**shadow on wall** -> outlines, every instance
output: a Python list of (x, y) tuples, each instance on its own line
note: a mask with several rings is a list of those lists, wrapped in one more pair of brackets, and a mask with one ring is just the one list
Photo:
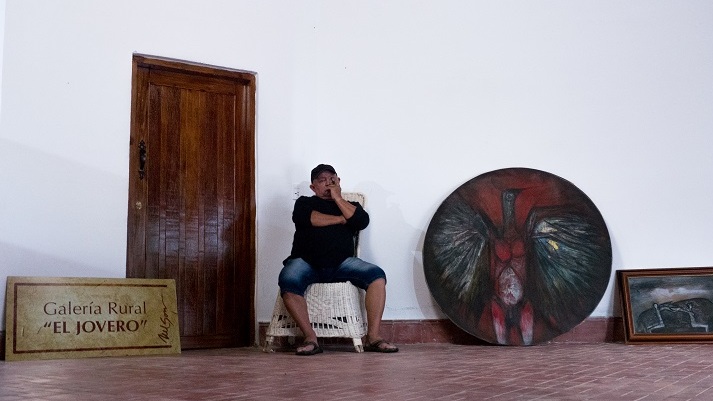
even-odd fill
[(395, 279), (389, 289), (384, 319), (390, 319), (443, 318), (444, 316), (432, 297), (426, 284), (421, 255), (425, 228), (416, 228), (406, 222), (394, 193), (372, 181), (359, 183), (355, 190), (366, 195), (366, 209), (371, 219), (370, 225), (362, 234), (362, 257), (379, 265), (387, 272), (387, 277)]
[(414, 253), (414, 261), (413, 265), (414, 273), (414, 281), (421, 283), (423, 294), (417, 294), (417, 299), (422, 310), (431, 311), (434, 316), (430, 318), (441, 319), (447, 319), (447, 317), (442, 311), (431, 294), (426, 282), (423, 261), (423, 249), (426, 231), (422, 229), (419, 233), (417, 249)]
[[(616, 270), (620, 269), (633, 268), (631, 267), (622, 266), (622, 259), (620, 253), (620, 249), (617, 244), (616, 236), (612, 231), (611, 225), (609, 227), (610, 237), (612, 245), (612, 274), (608, 288), (608, 292), (603, 299), (603, 301), (608, 300), (610, 306), (605, 314), (606, 316), (621, 317), (622, 315), (622, 305), (621, 296), (616, 279)], [(620, 268), (616, 266), (621, 266)]]
[(258, 226), (258, 264), (256, 269), (257, 295), (258, 302), (256, 306), (256, 313), (259, 321), (269, 321), (271, 316), (276, 294), (278, 293), (278, 275), (283, 266), (282, 261), (290, 255), (294, 230), (294, 225), (291, 219), (294, 202), (289, 196), (272, 197), (266, 204), (260, 204), (260, 208), (270, 212), (259, 215), (265, 217), (260, 219)]
[[(52, 154), (6, 138), (0, 138), (0, 228), (0, 279), (8, 276), (73, 277), (125, 277), (127, 207), (128, 187), (126, 178), (57, 154)], [(0, 291), (0, 311), (4, 310), (6, 283), (3, 279)]]
[[(0, 283), (0, 312), (5, 310), (5, 297), (7, 282), (7, 276), (51, 277), (84, 277), (117, 278), (125, 277), (123, 270), (119, 276), (116, 272), (98, 268), (94, 266), (85, 265), (73, 260), (59, 258), (55, 255), (41, 253), (36, 250), (21, 247), (0, 241), (0, 264), (4, 269)], [(4, 313), (0, 317), (0, 331), (5, 329), (6, 325)]]
[[(115, 275), (125, 273), (128, 182), (126, 177), (107, 172), (68, 157), (52, 154), (8, 140), (0, 139), (0, 181), (2, 188), (0, 195), (0, 241), (22, 248), (31, 249), (40, 254), (51, 254), (62, 260), (74, 260), (80, 265), (100, 266), (113, 270)], [(13, 267), (0, 265), (0, 276), (12, 274)], [(54, 263), (45, 266), (47, 272), (55, 272)], [(14, 260), (19, 260), (19, 255), (13, 255)], [(75, 275), (83, 270), (76, 268)]]

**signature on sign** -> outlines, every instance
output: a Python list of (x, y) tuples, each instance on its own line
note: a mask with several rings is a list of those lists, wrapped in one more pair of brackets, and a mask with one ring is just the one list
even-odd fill
[(161, 324), (160, 325), (161, 330), (158, 336), (164, 343), (168, 343), (170, 339), (169, 332), (169, 328), (173, 326), (173, 322), (170, 319), (168, 313), (168, 308), (165, 303), (163, 296), (161, 298), (163, 306), (163, 314), (160, 319)]

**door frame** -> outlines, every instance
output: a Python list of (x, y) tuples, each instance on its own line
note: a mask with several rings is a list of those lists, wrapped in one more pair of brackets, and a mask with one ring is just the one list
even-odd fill
[[(139, 74), (139, 69), (174, 72), (232, 80), (246, 88), (243, 99), (245, 120), (238, 127), (245, 154), (235, 155), (239, 161), (236, 165), (236, 176), (245, 179), (236, 185), (245, 196), (246, 205), (240, 210), (249, 216), (246, 220), (249, 227), (243, 230), (233, 230), (249, 234), (249, 239), (241, 238), (240, 241), (248, 241), (249, 255), (244, 255), (241, 259), (249, 266), (242, 266), (248, 269), (249, 287), (245, 289), (250, 295), (249, 335), (251, 344), (256, 344), (256, 313), (255, 300), (256, 278), (256, 200), (255, 175), (256, 73), (248, 71), (221, 67), (157, 56), (134, 53), (132, 59), (131, 118), (129, 143), (131, 152), (138, 152), (140, 141), (148, 129), (148, 102), (139, 96), (139, 89), (147, 84), (143, 79), (149, 74)], [(140, 269), (132, 255), (146, 254), (146, 239), (145, 235), (146, 221), (146, 213), (139, 212), (141, 203), (146, 205), (147, 197), (147, 181), (137, 178), (140, 167), (139, 157), (133, 157), (130, 153), (129, 162), (129, 190), (128, 199), (126, 277), (136, 276)], [(233, 235), (233, 244), (237, 243), (237, 235)]]

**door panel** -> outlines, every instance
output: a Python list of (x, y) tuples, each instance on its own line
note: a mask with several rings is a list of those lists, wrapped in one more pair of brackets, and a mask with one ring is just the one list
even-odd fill
[[(132, 125), (132, 143), (127, 260), (127, 277), (172, 278), (176, 280), (182, 348), (192, 348), (251, 345), (254, 339), (255, 213), (254, 190), (254, 75), (243, 72), (135, 56)], [(140, 160), (135, 148), (143, 140), (146, 146), (145, 176), (142, 180), (134, 171)]]

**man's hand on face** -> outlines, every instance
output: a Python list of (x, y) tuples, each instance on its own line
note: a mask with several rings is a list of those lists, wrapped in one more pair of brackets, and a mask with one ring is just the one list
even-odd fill
[(329, 179), (327, 186), (328, 189), (333, 200), (334, 199), (340, 199), (342, 198), (340, 182), (340, 178), (337, 176), (331, 176)]

